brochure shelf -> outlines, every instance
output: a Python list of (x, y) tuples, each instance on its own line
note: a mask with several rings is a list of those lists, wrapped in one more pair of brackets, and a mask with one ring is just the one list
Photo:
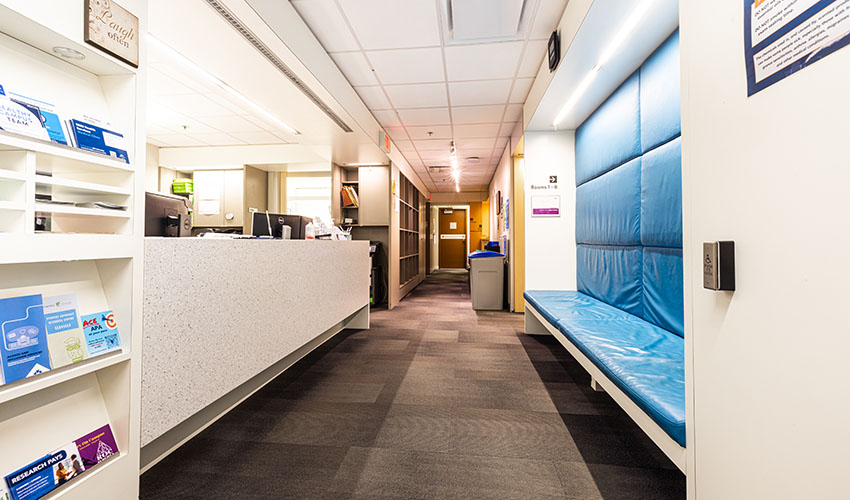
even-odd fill
[[(7, 99), (33, 99), (53, 106), (40, 111), (60, 117), (67, 141), (63, 141), (56, 128), (47, 130), (55, 142), (8, 131), (0, 132), (0, 297), (76, 294), (80, 316), (112, 311), (117, 319), (120, 349), (55, 369), (36, 375), (0, 386), (0, 479), (107, 424), (112, 428), (118, 453), (41, 498), (55, 500), (102, 498), (138, 499), (140, 398), (143, 225), (136, 215), (143, 213), (145, 149), (143, 118), (145, 106), (145, 38), (140, 37), (141, 68), (135, 69), (83, 41), (84, 2), (57, 2), (53, 0), (0, 0), (0, 63), (5, 70), (0, 78)], [(129, 161), (62, 144), (66, 142), (80, 144), (80, 128), (69, 127), (69, 120), (79, 120), (124, 137), (110, 139), (111, 153), (129, 157)], [(138, 35), (147, 33), (146, 0), (124, 0), (121, 5), (139, 17)], [(66, 47), (84, 54), (84, 60), (62, 59), (53, 52), (54, 47)], [(97, 201), (126, 206), (126, 210), (90, 208)], [(82, 206), (43, 203), (47, 194), (55, 200), (87, 204)], [(35, 225), (36, 215), (50, 217), (51, 226)], [(65, 353), (62, 346), (57, 351), (73, 358), (73, 345)], [(50, 226), (51, 233), (35, 230)], [(97, 148), (90, 141), (82, 147)]]
[(37, 392), (85, 375), (128, 361), (132, 357), (129, 352), (120, 352), (116, 351), (85, 360), (81, 362), (50, 371), (41, 375), (0, 386), (0, 404)]

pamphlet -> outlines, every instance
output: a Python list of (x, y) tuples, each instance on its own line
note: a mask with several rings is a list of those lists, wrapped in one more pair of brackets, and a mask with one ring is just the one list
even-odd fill
[(82, 461), (82, 465), (88, 468), (100, 463), (119, 451), (113, 434), (110, 425), (108, 424), (76, 440), (75, 443), (79, 452)]
[(40, 114), (37, 108), (32, 108), (15, 101), (5, 96), (0, 96), (0, 130), (3, 130), (44, 140), (50, 139), (47, 131), (43, 124)]
[(78, 449), (75, 443), (71, 442), (51, 453), (51, 456), (62, 457), (53, 466), (53, 478), (55, 486), (60, 486), (69, 480), (81, 474), (85, 471)]
[(46, 326), (48, 349), (52, 368), (57, 368), (81, 361), (88, 358), (88, 352), (85, 346), (85, 338), (80, 323), (78, 314), (77, 299), (75, 294), (62, 295), (44, 298), (44, 313)]
[(82, 316), (83, 329), (86, 339), (87, 350), (90, 357), (121, 349), (121, 341), (117, 326), (117, 322), (112, 311), (106, 311), (104, 312)]
[(8, 383), (49, 371), (50, 365), (44, 315), (41, 294), (0, 299), (0, 333), (2, 333), (2, 342), (0, 342), (0, 359), (5, 382)]
[[(11, 500), (11, 497), (9, 493), (4, 484), (0, 484), (0, 500)], [(2, 92), (2, 86), (0, 86), (0, 92)]]
[(70, 122), (76, 142), (78, 148), (95, 152), (121, 159), (129, 164), (129, 158), (125, 144), (124, 136), (120, 134), (94, 124), (74, 119)]

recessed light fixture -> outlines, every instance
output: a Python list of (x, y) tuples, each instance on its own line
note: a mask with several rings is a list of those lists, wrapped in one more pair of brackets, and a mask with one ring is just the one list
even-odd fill
[(583, 78), (554, 120), (553, 126), (557, 127), (571, 109), (587, 90), (597, 75), (599, 71), (617, 52), (634, 30), (654, 2), (654, 0), (642, 0), (637, 6), (630, 15), (600, 56), (594, 66)]
[(274, 123), (276, 123), (289, 133), (293, 135), (300, 135), (298, 131), (258, 104), (216, 77), (169, 46), (151, 35), (147, 35), (147, 41), (160, 50), (165, 53), (174, 61), (179, 63), (184, 67), (230, 94), (244, 104), (248, 106)]
[(479, 163), (480, 161), (480, 157), (474, 156), (472, 157), (468, 157), (467, 159), (468, 163)]
[(53, 53), (61, 57), (68, 59), (79, 60), (83, 60), (86, 56), (81, 52), (71, 48), (61, 46), (57, 46), (52, 48)]

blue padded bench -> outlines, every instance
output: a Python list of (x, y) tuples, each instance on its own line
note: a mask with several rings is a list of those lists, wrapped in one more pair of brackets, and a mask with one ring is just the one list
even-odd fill
[[(685, 415), (684, 338), (578, 291), (526, 291), (524, 295), (526, 302), (526, 332), (542, 334), (541, 327), (558, 337), (562, 343), (567, 340), (605, 376), (594, 376), (596, 384), (608, 379), (680, 447), (685, 447)], [(528, 311), (537, 316), (538, 325), (528, 318)], [(680, 449), (671, 458), (676, 462), (681, 453)], [(613, 396), (614, 391), (606, 388)]]
[(575, 131), (576, 214), (576, 291), (525, 291), (527, 333), (552, 333), (591, 375), (593, 388), (601, 387), (610, 394), (681, 470), (685, 471), (685, 387), (681, 191), (681, 123), (679, 105), (679, 45), (676, 31)]

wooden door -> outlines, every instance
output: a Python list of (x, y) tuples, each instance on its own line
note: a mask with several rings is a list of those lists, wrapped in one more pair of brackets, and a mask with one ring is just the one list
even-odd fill
[(457, 269), (466, 267), (467, 251), (466, 233), (467, 215), (467, 209), (453, 209), (439, 208), (439, 267), (442, 269)]

